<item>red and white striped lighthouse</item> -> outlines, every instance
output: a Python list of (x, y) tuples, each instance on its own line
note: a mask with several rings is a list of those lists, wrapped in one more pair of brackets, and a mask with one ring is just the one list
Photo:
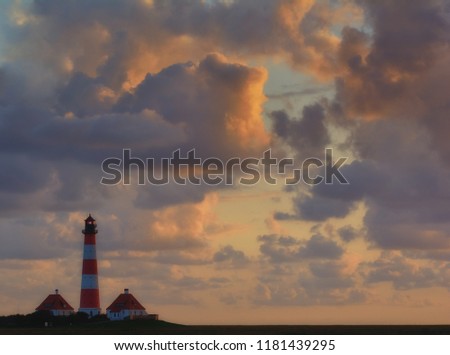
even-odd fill
[(85, 228), (82, 232), (84, 235), (84, 243), (83, 258), (82, 273), (81, 288), (79, 312), (87, 313), (91, 317), (100, 314), (101, 310), (100, 305), (98, 281), (98, 275), (96, 253), (96, 242), (97, 226), (94, 218), (89, 214), (88, 218), (85, 221)]

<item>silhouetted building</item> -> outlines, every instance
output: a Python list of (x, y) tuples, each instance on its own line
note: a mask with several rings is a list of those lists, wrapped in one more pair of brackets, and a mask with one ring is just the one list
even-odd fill
[[(148, 316), (148, 315), (144, 307), (129, 291), (128, 289), (124, 289), (124, 293), (120, 294), (106, 310), (107, 317), (111, 320), (115, 320), (132, 319), (140, 317), (144, 317)], [(153, 315), (152, 319), (157, 319), (157, 315)]]
[(68, 316), (74, 313), (74, 309), (59, 293), (57, 288), (54, 294), (48, 295), (46, 299), (34, 310), (39, 311), (50, 311), (53, 316)]

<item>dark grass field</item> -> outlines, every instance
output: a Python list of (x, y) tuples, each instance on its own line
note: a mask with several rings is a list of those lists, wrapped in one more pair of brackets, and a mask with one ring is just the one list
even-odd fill
[(118, 334), (129, 335), (133, 334), (140, 335), (161, 335), (165, 334), (182, 335), (229, 335), (234, 334), (241, 335), (392, 335), (450, 335), (450, 325), (247, 325), (243, 326), (237, 325), (180, 325), (162, 321), (146, 320), (108, 321), (85, 324), (69, 325), (46, 327), (42, 326), (24, 327), (0, 327), (0, 334), (27, 334), (53, 335), (57, 334), (76, 335), (105, 335)]

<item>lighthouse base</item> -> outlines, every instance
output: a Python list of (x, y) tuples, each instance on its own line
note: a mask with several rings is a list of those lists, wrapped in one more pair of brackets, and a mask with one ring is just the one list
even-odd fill
[(82, 312), (87, 314), (90, 317), (88, 318), (94, 317), (101, 314), (101, 309), (99, 308), (79, 308), (78, 312)]

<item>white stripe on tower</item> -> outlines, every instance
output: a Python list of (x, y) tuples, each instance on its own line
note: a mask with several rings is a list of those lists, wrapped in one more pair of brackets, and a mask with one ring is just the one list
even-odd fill
[(85, 243), (84, 247), (83, 256), (83, 260), (96, 260), (96, 245), (86, 245)]
[(96, 275), (82, 275), (82, 281), (81, 288), (84, 289), (98, 289), (98, 280)]

